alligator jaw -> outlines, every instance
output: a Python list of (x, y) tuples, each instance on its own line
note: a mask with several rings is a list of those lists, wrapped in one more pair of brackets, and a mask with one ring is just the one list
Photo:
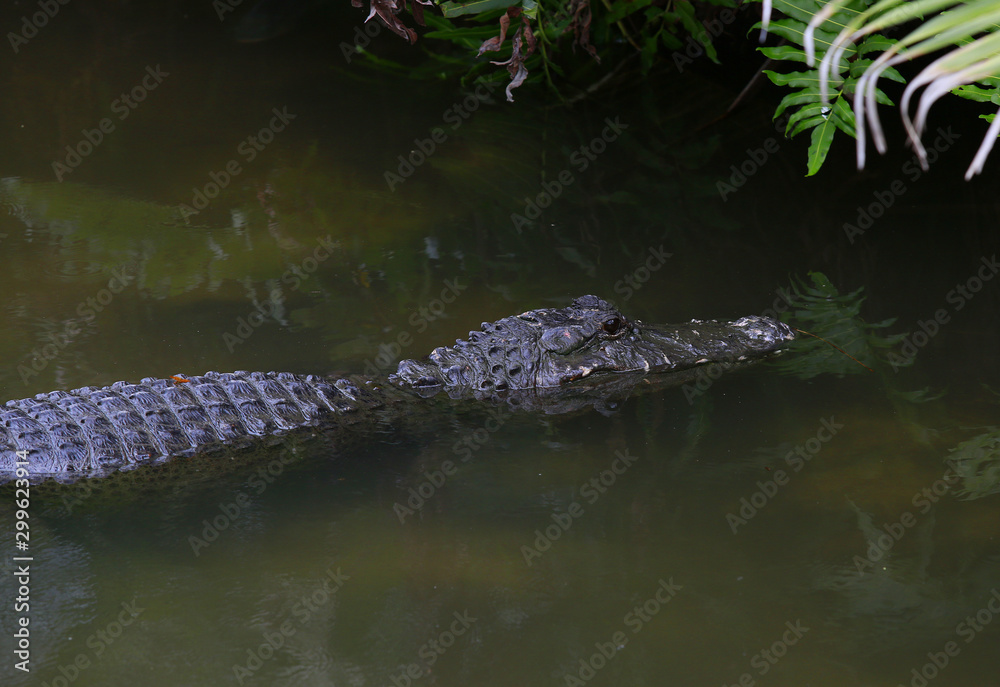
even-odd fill
[(679, 371), (707, 363), (732, 363), (764, 358), (778, 351), (796, 336), (794, 330), (779, 321), (762, 317), (745, 317), (732, 322), (706, 321), (695, 320), (681, 325), (646, 325), (640, 322), (631, 323), (631, 331), (599, 346), (592, 353), (545, 361), (553, 373), (540, 377), (556, 380), (556, 384), (537, 385), (541, 387), (567, 384), (598, 374), (644, 373), (649, 374)]
[(696, 320), (680, 325), (638, 325), (643, 343), (641, 347), (650, 350), (643, 359), (641, 368), (647, 372), (658, 372), (682, 369), (695, 365), (713, 362), (738, 362), (765, 357), (779, 351), (796, 337), (795, 330), (780, 321), (760, 316), (747, 316), (734, 321), (704, 321)]

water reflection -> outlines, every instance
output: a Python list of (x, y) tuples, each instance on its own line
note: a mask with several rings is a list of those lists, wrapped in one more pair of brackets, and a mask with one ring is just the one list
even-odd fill
[[(981, 684), (997, 672), (990, 639), (997, 607), (996, 396), (996, 320), (997, 290), (991, 281), (903, 366), (859, 373), (820, 344), (787, 356), (788, 366), (744, 371), (629, 400), (615, 414), (515, 419), (468, 447), (471, 454), (440, 487), (435, 472), (485, 420), (448, 415), (397, 431), (377, 426), (344, 446), (305, 445), (297, 462), (254, 482), (256, 463), (208, 473), (182, 490), (133, 485), (91, 496), (68, 510), (59, 493), (33, 502), (32, 675), (3, 671), (5, 684), (524, 684), (909, 684), (936, 669), (943, 685)], [(995, 249), (995, 204), (983, 185), (952, 187), (944, 168), (920, 179), (880, 222), (850, 242), (842, 227), (901, 168), (899, 159), (857, 178), (834, 156), (825, 182), (803, 182), (801, 150), (787, 142), (738, 190), (721, 199), (717, 183), (774, 133), (765, 109), (698, 131), (730, 101), (726, 85), (688, 75), (569, 111), (485, 102), (401, 185), (391, 191), (384, 174), (469, 94), (446, 86), (330, 75), (339, 41), (311, 33), (254, 47), (213, 40), (215, 24), (187, 30), (179, 14), (144, 23), (138, 10), (95, 34), (66, 31), (71, 43), (56, 50), (44, 35), (32, 40), (7, 80), (38, 96), (4, 100), (6, 117), (24, 127), (5, 164), (0, 192), (1, 391), (4, 399), (152, 375), (239, 369), (379, 373), (498, 317), (592, 293), (616, 299), (628, 315), (656, 322), (757, 313), (774, 304), (775, 292), (798, 282), (845, 349), (868, 363), (919, 330)], [(109, 112), (111, 102), (157, 61), (172, 75), (60, 184), (50, 165)], [(286, 105), (295, 119), (197, 215), (179, 210), (235, 157), (239, 145)], [(570, 160), (616, 116), (629, 126), (583, 171)], [(942, 479), (951, 458), (961, 478), (926, 508), (914, 499)], [(637, 459), (609, 485), (599, 480), (625, 453)], [(68, 54), (84, 55), (66, 76), (51, 68)], [(844, 426), (826, 442), (817, 437), (824, 420)], [(529, 226), (513, 220), (533, 202), (540, 211)], [(11, 534), (11, 499), (3, 492), (4, 532)], [(670, 254), (657, 271), (647, 268), (652, 250)], [(17, 621), (8, 603), (0, 614), (5, 630)], [(811, 313), (801, 305), (789, 308), (800, 323)], [(807, 276), (822, 271), (834, 293)]]

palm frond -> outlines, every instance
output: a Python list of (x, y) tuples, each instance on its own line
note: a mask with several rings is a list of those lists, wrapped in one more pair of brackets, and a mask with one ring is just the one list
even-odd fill
[[(887, 146), (876, 106), (888, 99), (875, 87), (882, 76), (898, 80), (897, 65), (942, 51), (946, 51), (922, 70), (907, 86), (900, 103), (901, 116), (921, 166), (928, 169), (927, 154), (921, 140), (929, 110), (938, 99), (949, 93), (1000, 106), (1000, 19), (1000, 0), (976, 0), (969, 2), (954, 0), (879, 0), (875, 2), (860, 0), (766, 0), (764, 4), (764, 27), (771, 25), (770, 12), (784, 3), (812, 9), (819, 4), (803, 33), (801, 42), (806, 64), (811, 67), (818, 61), (818, 89), (822, 103), (837, 102), (844, 94), (842, 71), (855, 76), (853, 116), (859, 170), (865, 166), (868, 129), (878, 152), (885, 153)], [(966, 180), (979, 173), (1000, 131), (1000, 120), (994, 114), (983, 116), (990, 124), (979, 150), (966, 172)], [(891, 41), (880, 33), (915, 21), (920, 23), (898, 41)], [(853, 57), (865, 43), (879, 57), (866, 63), (860, 73)], [(830, 22), (839, 17), (847, 18), (832, 41), (828, 35)], [(923, 89), (912, 115), (911, 103), (919, 89)]]

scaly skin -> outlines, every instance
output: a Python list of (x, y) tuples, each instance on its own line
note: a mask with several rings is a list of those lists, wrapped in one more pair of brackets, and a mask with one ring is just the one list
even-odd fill
[(388, 379), (329, 378), (269, 372), (207, 373), (184, 381), (148, 378), (137, 384), (118, 382), (108, 387), (57, 391), (7, 403), (0, 408), (0, 484), (15, 478), (20, 466), (34, 483), (49, 478), (67, 482), (251, 442), (258, 437), (284, 434), (299, 428), (325, 429), (345, 425), (348, 415), (404, 407), (443, 391), (452, 398), (499, 402), (528, 410), (559, 414), (589, 406), (604, 407), (607, 399), (624, 397), (638, 381), (650, 377), (662, 382), (667, 372), (678, 382), (695, 366), (710, 363), (739, 363), (766, 357), (796, 337), (792, 328), (765, 317), (746, 317), (732, 322), (696, 321), (681, 325), (651, 326), (628, 320), (608, 303), (593, 296), (583, 296), (564, 309), (539, 309), (489, 323), (453, 346), (435, 349), (425, 361), (404, 360)]

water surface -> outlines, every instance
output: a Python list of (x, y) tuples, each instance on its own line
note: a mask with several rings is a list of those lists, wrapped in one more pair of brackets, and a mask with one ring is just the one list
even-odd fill
[[(658, 323), (786, 310), (790, 289), (820, 271), (858, 309), (839, 344), (850, 347), (860, 324), (896, 320), (871, 334), (886, 343), (874, 374), (823, 361), (807, 379), (772, 365), (629, 400), (611, 417), (594, 412), (563, 418), (432, 415), (400, 430), (379, 426), (343, 446), (312, 439), (264, 447), (251, 458), (175, 488), (137, 483), (112, 490), (37, 492), (30, 507), (30, 612), (14, 612), (15, 586), (7, 574), (1, 620), (8, 647), (19, 616), (31, 618), (31, 673), (22, 673), (6, 650), (0, 673), (10, 685), (644, 685), (692, 685), (995, 684), (1000, 587), (997, 482), (996, 170), (967, 185), (959, 179), (976, 143), (963, 131), (928, 174), (917, 173), (897, 135), (892, 153), (858, 175), (844, 145), (817, 178), (805, 179), (804, 141), (782, 139), (769, 120), (772, 92), (713, 126), (741, 86), (720, 72), (663, 74), (569, 109), (551, 107), (535, 85), (522, 87), (514, 106), (447, 82), (410, 82), (346, 63), (336, 45), (351, 36), (360, 13), (247, 45), (198, 7), (198, 20), (131, 13), (110, 23), (70, 8), (12, 58), (3, 110), (7, 127), (0, 193), (0, 390), (4, 399), (151, 376), (243, 369), (382, 374), (493, 319), (592, 293), (613, 300), (628, 316)], [(106, 117), (114, 127), (69, 173), (54, 168)], [(4, 570), (13, 571), (14, 494), (4, 491)], [(124, 119), (117, 95), (166, 73)], [(887, 207), (870, 209), (897, 180), (906, 190)], [(387, 54), (401, 54), (394, 36), (381, 36)]]

